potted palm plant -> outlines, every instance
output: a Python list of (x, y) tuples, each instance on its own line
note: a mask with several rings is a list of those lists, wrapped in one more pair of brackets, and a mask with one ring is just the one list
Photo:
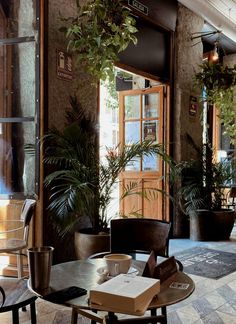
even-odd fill
[(181, 171), (183, 181), (182, 182), (182, 186), (179, 192), (179, 200), (184, 212), (190, 217), (190, 238), (193, 240), (222, 240), (229, 239), (234, 223), (235, 216), (234, 211), (227, 208), (226, 196), (225, 192), (227, 187), (231, 186), (234, 179), (234, 175), (232, 169), (232, 161), (227, 161), (227, 160), (218, 162), (214, 161), (212, 149), (208, 143), (199, 148), (198, 151), (199, 157), (195, 160), (182, 162), (177, 166)]
[[(71, 102), (73, 111), (66, 115), (69, 119), (69, 123), (62, 132), (55, 129), (51, 130), (44, 138), (45, 150), (45, 163), (56, 168), (50, 172), (45, 179), (45, 184), (50, 190), (50, 200), (49, 209), (53, 211), (55, 219), (62, 235), (68, 232), (76, 232), (75, 237), (76, 243), (79, 235), (78, 229), (85, 226), (84, 234), (91, 234), (90, 238), (98, 235), (102, 241), (108, 231), (108, 222), (110, 215), (108, 215), (108, 206), (112, 198), (113, 185), (118, 181), (119, 174), (137, 157), (141, 157), (151, 154), (158, 154), (171, 165), (171, 161), (160, 144), (155, 144), (150, 141), (145, 141), (141, 143), (135, 143), (128, 146), (119, 146), (114, 149), (107, 149), (107, 152), (104, 163), (99, 161), (96, 139), (97, 127), (96, 122), (90, 115), (86, 114), (78, 103), (76, 98), (72, 98)], [(98, 243), (92, 244), (83, 236), (82, 240), (86, 242), (86, 246), (90, 245), (95, 246), (97, 250), (91, 250), (85, 253), (85, 247), (82, 247), (82, 252), (77, 252), (77, 258), (85, 258), (89, 255), (99, 251)], [(105, 245), (102, 246), (101, 250), (109, 250), (109, 237), (107, 237)], [(81, 248), (82, 241), (75, 245)]]

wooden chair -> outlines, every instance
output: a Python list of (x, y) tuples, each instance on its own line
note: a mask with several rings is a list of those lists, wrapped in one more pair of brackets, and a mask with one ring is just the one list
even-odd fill
[(98, 253), (90, 256), (89, 258), (100, 257), (108, 253), (121, 253), (132, 254), (133, 257), (136, 258), (137, 254), (150, 254), (153, 250), (156, 256), (169, 257), (169, 236), (171, 224), (167, 222), (152, 219), (142, 218), (131, 218), (129, 219), (119, 219), (111, 220), (110, 227), (110, 251), (102, 253)]
[(35, 300), (38, 298), (28, 290), (27, 285), (27, 281), (23, 279), (10, 278), (4, 279), (0, 279), (0, 289), (2, 296), (0, 299), (0, 313), (12, 311), (12, 324), (19, 324), (19, 309), (22, 308), (24, 309), (27, 305), (30, 305), (31, 323), (36, 324), (37, 320), (36, 319), (36, 313)]
[[(120, 253), (131, 254), (135, 259), (138, 254), (149, 254), (153, 251), (156, 259), (158, 256), (168, 258), (169, 256), (169, 238), (171, 223), (154, 219), (140, 218), (131, 218), (129, 219), (119, 219), (111, 220), (110, 227), (110, 251), (103, 253), (98, 253), (89, 257), (94, 258), (101, 257), (108, 253)], [(150, 319), (132, 319), (134, 323), (147, 323), (144, 321), (155, 323), (167, 323), (167, 312), (166, 307), (161, 307), (161, 315), (157, 316), (156, 308), (151, 310), (152, 321)], [(180, 271), (184, 270), (180, 261), (176, 260)]]
[[(18, 278), (23, 278), (23, 254), (22, 250), (28, 247), (29, 228), (31, 220), (35, 210), (36, 201), (32, 199), (26, 199), (22, 207), (21, 213), (20, 220), (8, 220), (3, 222), (10, 228), (7, 230), (0, 232), (2, 238), (0, 238), (0, 253), (13, 254), (17, 255), (17, 264)], [(23, 238), (18, 238), (19, 234), (16, 233), (23, 233)], [(18, 222), (18, 227), (11, 228), (11, 225), (17, 224)]]

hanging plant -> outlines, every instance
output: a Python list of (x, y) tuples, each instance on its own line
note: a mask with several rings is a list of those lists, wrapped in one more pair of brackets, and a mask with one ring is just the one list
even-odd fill
[(205, 90), (205, 95), (202, 99), (207, 102), (211, 105), (215, 105), (217, 107), (219, 114), (218, 114), (223, 124), (225, 129), (225, 133), (230, 137), (232, 143), (236, 143), (236, 125), (235, 121), (236, 111), (236, 105), (234, 93), (234, 88), (236, 85), (236, 65), (231, 68), (227, 66), (224, 66), (220, 63), (205, 62), (201, 66), (201, 72), (197, 73), (194, 78), (198, 86)]
[(129, 9), (125, 7), (122, 0), (118, 0), (114, 1), (110, 0), (90, 0), (82, 8), (77, 0), (78, 16), (73, 18), (67, 18), (62, 20), (70, 23), (68, 27), (64, 27), (59, 30), (66, 32), (69, 41), (67, 47), (77, 54), (77, 63), (83, 66), (87, 72), (99, 79), (104, 80), (107, 78), (112, 79), (114, 76), (114, 62), (118, 60), (118, 53), (124, 51), (130, 43), (137, 44), (137, 39), (134, 34), (138, 31), (135, 26), (136, 22), (135, 18), (132, 16)]

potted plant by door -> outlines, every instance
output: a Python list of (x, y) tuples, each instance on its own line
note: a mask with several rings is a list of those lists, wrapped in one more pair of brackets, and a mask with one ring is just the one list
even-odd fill
[(235, 214), (234, 210), (228, 209), (226, 199), (226, 188), (229, 187), (234, 179), (234, 175), (232, 169), (232, 161), (222, 161), (218, 162), (214, 161), (211, 147), (206, 143), (199, 151), (199, 158), (195, 160), (182, 162), (177, 166), (180, 168), (182, 175), (182, 186), (179, 192), (179, 200), (184, 211), (190, 217), (190, 239), (199, 241), (214, 240), (224, 240), (229, 239), (234, 224)]
[[(108, 233), (108, 221), (111, 215), (108, 215), (108, 207), (112, 198), (113, 186), (118, 180), (119, 174), (137, 157), (141, 158), (150, 154), (157, 154), (167, 162), (171, 166), (172, 162), (164, 151), (162, 145), (146, 141), (121, 147), (120, 145), (114, 149), (107, 149), (107, 153), (104, 162), (100, 162), (98, 154), (97, 137), (97, 126), (95, 121), (87, 114), (83, 110), (78, 104), (76, 98), (72, 98), (71, 101), (73, 109), (72, 113), (66, 114), (69, 119), (69, 123), (62, 132), (55, 129), (51, 130), (44, 138), (45, 154), (44, 162), (56, 168), (45, 177), (45, 184), (50, 190), (50, 199), (49, 209), (54, 212), (54, 219), (59, 224), (61, 235), (69, 231), (75, 233), (75, 240), (79, 239), (79, 243), (74, 243), (78, 247), (77, 254), (77, 258), (85, 258), (94, 253), (106, 250), (109, 250), (109, 238), (105, 237), (106, 243), (100, 248), (97, 242), (93, 244), (89, 241), (98, 235), (100, 241), (104, 239), (106, 233)], [(127, 186), (126, 192), (141, 194), (135, 186)], [(78, 227), (83, 234), (80, 241), (81, 235), (78, 234)], [(86, 251), (89, 246), (97, 248)], [(81, 231), (81, 227), (85, 225), (87, 228)], [(83, 244), (82, 241), (86, 243), (86, 248)], [(88, 234), (89, 238), (84, 236)]]

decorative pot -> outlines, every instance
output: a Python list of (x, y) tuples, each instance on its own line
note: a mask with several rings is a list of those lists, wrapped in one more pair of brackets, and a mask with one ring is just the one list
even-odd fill
[(110, 250), (110, 234), (102, 232), (102, 233), (97, 234), (93, 234), (91, 229), (85, 229), (83, 230), (78, 231), (80, 232), (75, 232), (75, 237), (74, 235), (75, 243), (75, 251), (77, 259), (86, 259), (90, 256), (96, 253), (101, 252), (105, 252)]
[(197, 210), (190, 213), (190, 239), (194, 241), (211, 241), (224, 240), (228, 240), (234, 225), (235, 217), (235, 211), (228, 209), (223, 209), (219, 211), (215, 211), (205, 210)]
[(201, 209), (190, 212), (189, 217), (190, 215), (190, 239), (194, 241), (208, 241), (212, 240), (213, 236), (212, 219), (213, 219), (212, 214), (209, 210), (204, 209)]
[(223, 209), (219, 211), (214, 211), (212, 212), (213, 216), (214, 226), (214, 233), (213, 240), (228, 240), (229, 238), (234, 225), (235, 219), (235, 211), (233, 210), (227, 209)]

